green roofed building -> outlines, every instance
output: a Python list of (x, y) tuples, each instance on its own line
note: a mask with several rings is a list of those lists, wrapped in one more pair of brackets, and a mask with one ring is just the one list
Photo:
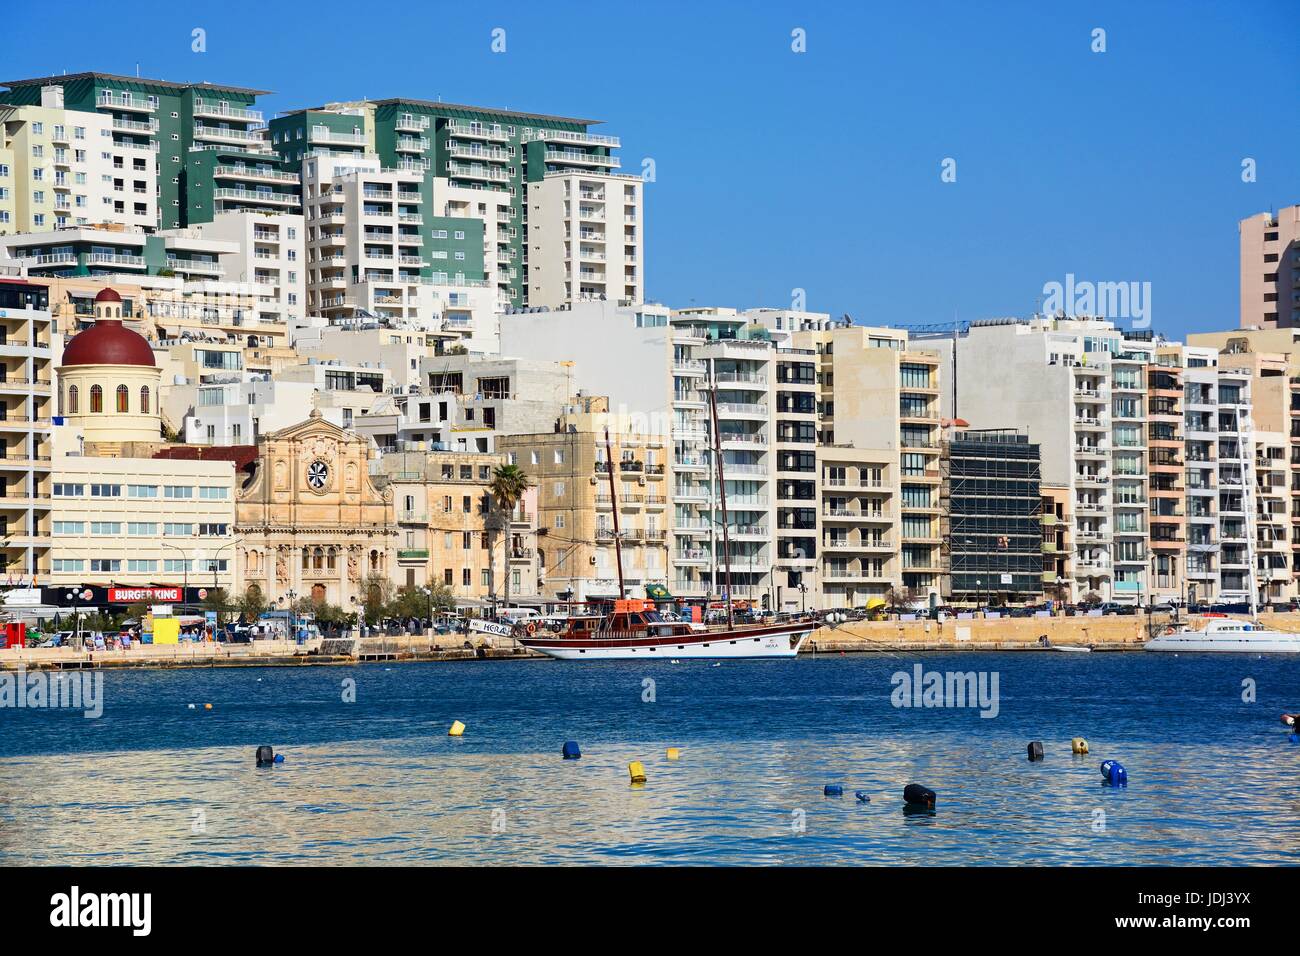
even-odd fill
[(22, 80), (0, 81), (0, 101), (16, 105), (40, 105), (45, 88), (59, 86), (64, 109), (108, 115), (115, 148), (148, 152), (156, 158), (158, 229), (210, 222), (217, 213), (243, 210), (298, 213), (301, 202), (298, 171), (265, 145), (263, 113), (256, 108), (256, 99), (268, 91), (208, 83), (181, 83), (92, 72)]

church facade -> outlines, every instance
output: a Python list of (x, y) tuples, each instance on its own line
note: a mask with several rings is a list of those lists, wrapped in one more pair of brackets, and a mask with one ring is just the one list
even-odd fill
[(261, 437), (252, 476), (243, 484), (236, 501), (236, 534), (239, 540), (237, 573), (246, 594), (256, 588), (272, 607), (287, 608), (303, 597), (355, 610), (365, 601), (366, 580), (372, 576), (390, 578), (398, 530), (392, 519), (391, 489), (378, 490), (370, 478), (370, 461), (379, 454), (369, 439), (346, 431), (321, 418), (316, 410), (308, 420)]

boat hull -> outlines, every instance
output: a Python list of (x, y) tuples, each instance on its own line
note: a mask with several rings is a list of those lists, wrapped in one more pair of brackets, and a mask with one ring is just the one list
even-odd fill
[(606, 640), (568, 639), (561, 636), (536, 636), (520, 639), (524, 647), (564, 660), (730, 659), (794, 657), (817, 625), (807, 624), (796, 628), (760, 628), (730, 631), (700, 632), (684, 635)]
[(1254, 631), (1210, 636), (1196, 632), (1182, 632), (1158, 636), (1143, 646), (1146, 651), (1201, 653), (1300, 653), (1300, 634), (1290, 634), (1281, 632)]

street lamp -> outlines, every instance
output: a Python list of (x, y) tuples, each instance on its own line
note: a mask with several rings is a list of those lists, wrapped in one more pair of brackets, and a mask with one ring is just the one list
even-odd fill
[(180, 604), (183, 610), (188, 588), (188, 574), (189, 558), (187, 552), (177, 546), (169, 544), (165, 542), (161, 542), (161, 546), (176, 551), (182, 555), (183, 586)]

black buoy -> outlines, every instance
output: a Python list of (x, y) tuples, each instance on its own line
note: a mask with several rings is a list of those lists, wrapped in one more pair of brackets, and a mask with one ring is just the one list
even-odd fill
[(1028, 759), (1030, 762), (1041, 761), (1043, 758), (1043, 744), (1039, 741), (1033, 741), (1028, 744)]
[(936, 796), (933, 791), (918, 784), (908, 784), (903, 791), (905, 802), (910, 805), (924, 807), (932, 811), (935, 807)]
[(260, 745), (256, 751), (256, 762), (258, 767), (270, 766), (275, 763), (275, 755), (272, 747), (268, 745)]

